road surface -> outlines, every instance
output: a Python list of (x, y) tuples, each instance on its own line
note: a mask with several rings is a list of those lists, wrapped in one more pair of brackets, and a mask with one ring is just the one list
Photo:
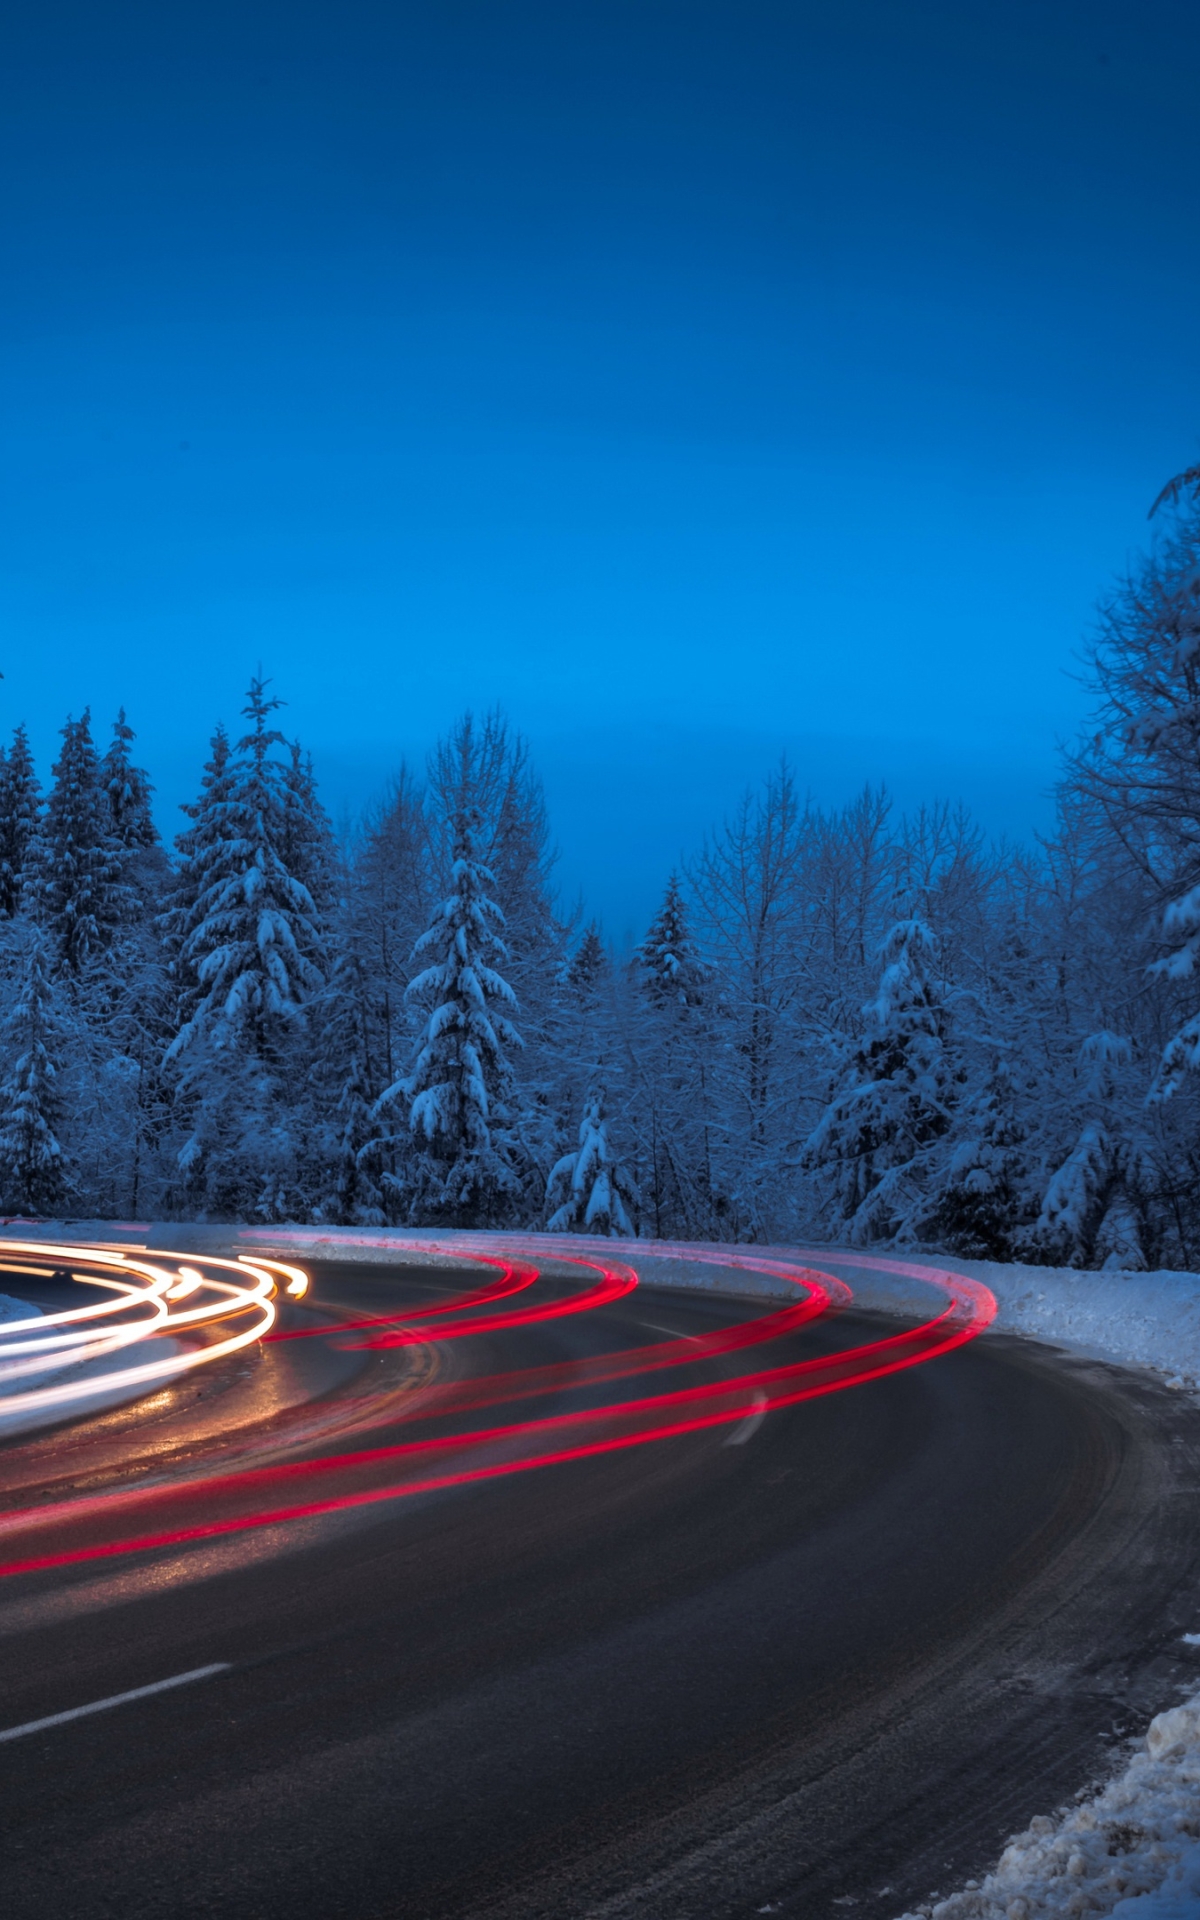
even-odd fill
[[(638, 1286), (583, 1311), (521, 1319), (530, 1301), (569, 1303), (582, 1284), (429, 1268), (314, 1268), (306, 1300), (281, 1303), (276, 1335), (167, 1382), (146, 1400), (0, 1447), (3, 1522), (0, 1591), (0, 1750), (4, 1920), (214, 1915), (260, 1920), (569, 1920), (737, 1920), (756, 1913), (889, 1915), (985, 1866), (1006, 1833), (1075, 1788), (1189, 1668), (1179, 1634), (1200, 1624), (1200, 1414), (1149, 1382), (992, 1334), (852, 1386), (774, 1405), (775, 1388), (740, 1387), (735, 1408), (722, 1385), (904, 1337), (912, 1322), (842, 1307), (746, 1349), (728, 1336), (779, 1307)], [(634, 1435), (624, 1405), (667, 1393), (721, 1416), (659, 1439)], [(699, 1358), (644, 1373), (635, 1354), (682, 1339)], [(82, 1291), (62, 1277), (22, 1283), (51, 1312)]]

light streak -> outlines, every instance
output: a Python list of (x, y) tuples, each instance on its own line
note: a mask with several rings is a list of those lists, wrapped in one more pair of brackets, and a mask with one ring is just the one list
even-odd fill
[[(0, 1432), (14, 1418), (61, 1408), (64, 1412), (95, 1396), (132, 1392), (212, 1362), (258, 1340), (275, 1323), (274, 1281), (263, 1263), (205, 1257), (194, 1265), (179, 1264), (177, 1255), (159, 1256), (177, 1263), (173, 1272), (154, 1261), (108, 1248), (21, 1241), (0, 1241), (0, 1270), (48, 1276), (66, 1271), (76, 1280), (118, 1295), (91, 1305), (4, 1322), (0, 1342)], [(223, 1338), (191, 1344), (130, 1366), (96, 1372), (95, 1365), (128, 1347), (188, 1335), (226, 1321), (245, 1322)], [(12, 1392), (10, 1383), (67, 1370), (73, 1377)], [(26, 1264), (35, 1254), (45, 1261), (40, 1269)], [(8, 1257), (16, 1251), (25, 1257), (21, 1264)], [(288, 1276), (301, 1276), (301, 1269), (288, 1267)], [(139, 1318), (121, 1320), (133, 1310)]]
[[(769, 1411), (872, 1382), (953, 1351), (988, 1326), (997, 1308), (988, 1289), (961, 1276), (876, 1256), (854, 1255), (846, 1263), (915, 1279), (940, 1291), (944, 1304), (933, 1317), (883, 1339), (659, 1392), (525, 1419), (222, 1473), (180, 1475), (164, 1483), (58, 1501), (0, 1514), (0, 1533), (12, 1538), (70, 1524), (74, 1540), (47, 1551), (21, 1553), (0, 1567), (2, 1575), (39, 1571), (121, 1554), (139, 1553), (477, 1483), (717, 1428), (732, 1429), (731, 1439), (747, 1438)], [(452, 1383), (419, 1395), (402, 1426), (529, 1400), (541, 1394), (591, 1389), (666, 1369), (697, 1369), (796, 1335), (805, 1325), (851, 1301), (845, 1282), (800, 1261), (822, 1256), (654, 1244), (653, 1256), (767, 1273), (803, 1290), (803, 1299), (711, 1332)], [(382, 1241), (391, 1247), (499, 1266), (502, 1278), (449, 1304), (301, 1330), (345, 1348), (344, 1333), (371, 1334), (353, 1345), (372, 1350), (502, 1331), (612, 1306), (638, 1283), (630, 1267), (599, 1255), (594, 1239), (541, 1244), (511, 1236), (499, 1242), (501, 1258), (468, 1235), (448, 1243)], [(588, 1285), (516, 1309), (494, 1310), (499, 1299), (532, 1285), (548, 1263), (599, 1276)], [(240, 1257), (233, 1271), (259, 1279), (245, 1298), (266, 1307), (272, 1274), (307, 1280), (302, 1270), (257, 1255)], [(146, 1259), (124, 1263), (163, 1310), (181, 1279)], [(397, 1425), (396, 1396), (380, 1392), (381, 1418)], [(165, 1322), (200, 1319), (214, 1309), (202, 1305)], [(278, 1496), (315, 1481), (309, 1498)], [(207, 1289), (237, 1290), (205, 1273)], [(233, 1262), (204, 1261), (201, 1265), (229, 1270)]]

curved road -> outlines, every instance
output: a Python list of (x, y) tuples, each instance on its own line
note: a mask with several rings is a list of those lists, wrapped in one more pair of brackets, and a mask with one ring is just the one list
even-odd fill
[[(773, 1321), (779, 1306), (548, 1274), (518, 1259), (477, 1272), (318, 1266), (299, 1305), (280, 1294), (274, 1335), (171, 1376), (146, 1400), (0, 1445), (0, 1734), (186, 1674), (180, 1685), (0, 1741), (4, 1916), (204, 1916), (433, 1920), (716, 1920), (764, 1913), (888, 1915), (984, 1866), (1005, 1833), (1076, 1786), (1189, 1669), (1178, 1635), (1200, 1624), (1200, 1413), (1142, 1380), (990, 1334), (844, 1389), (847, 1351), (911, 1338), (912, 1319), (842, 1310)], [(0, 1278), (50, 1313), (72, 1312), (87, 1289), (47, 1263), (45, 1277)], [(674, 1394), (680, 1430), (655, 1440), (629, 1403)], [(787, 1405), (771, 1383), (801, 1366), (816, 1393)], [(543, 1313), (600, 1287), (589, 1311)], [(821, 1266), (854, 1282), (850, 1259)]]

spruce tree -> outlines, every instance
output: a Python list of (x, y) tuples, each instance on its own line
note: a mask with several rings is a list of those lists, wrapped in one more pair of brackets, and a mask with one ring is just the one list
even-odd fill
[(884, 968), (875, 1000), (866, 1008), (868, 1032), (851, 1053), (840, 1083), (805, 1148), (804, 1165), (829, 1179), (836, 1211), (848, 1225), (853, 1243), (913, 1234), (933, 1171), (933, 1153), (951, 1126), (954, 1091), (946, 1038), (946, 1021), (929, 973), (938, 943), (924, 921), (913, 917), (894, 924), (880, 947)]
[(289, 760), (285, 773), (287, 801), (286, 822), (281, 851), (287, 869), (308, 891), (321, 918), (328, 917), (333, 911), (337, 896), (340, 863), (333, 829), (318, 796), (311, 756), (304, 751), (298, 741), (288, 742)]
[(409, 1104), (410, 1126), (419, 1148), (410, 1217), (463, 1226), (493, 1225), (521, 1192), (507, 1129), (511, 1076), (507, 1051), (523, 1044), (506, 1011), (517, 1004), (511, 987), (491, 963), (507, 958), (502, 936), (503, 914), (490, 893), (494, 878), (478, 858), (479, 815), (470, 805), (459, 805), (452, 822), (451, 892), (438, 908), (433, 924), (417, 942), (414, 954), (429, 961), (408, 987), (412, 1001), (427, 1012), (412, 1074), (385, 1090), (376, 1108), (381, 1113), (402, 1096)]
[(143, 851), (159, 844), (159, 836), (153, 821), (150, 802), (153, 791), (146, 772), (132, 764), (129, 749), (136, 736), (126, 720), (125, 709), (121, 708), (113, 727), (114, 739), (100, 763), (100, 779), (108, 798), (111, 832), (118, 845), (128, 853)]
[(373, 1117), (374, 1103), (365, 1006), (365, 985), (361, 964), (356, 954), (341, 952), (334, 963), (328, 986), (313, 1008), (317, 1037), (314, 1074), (324, 1126), (329, 1144), (321, 1198), (321, 1217), (344, 1224), (381, 1225), (388, 1223), (379, 1175), (382, 1150), (392, 1143), (381, 1141)]
[(15, 730), (11, 749), (6, 754), (0, 749), (0, 914), (11, 918), (20, 909), (32, 848), (39, 827), (40, 792), (25, 726), (19, 724)]
[(70, 1192), (71, 1185), (58, 1135), (61, 1119), (61, 1102), (57, 1087), (58, 1067), (53, 1053), (63, 1028), (55, 1007), (44, 942), (38, 929), (30, 926), (24, 942), (16, 1001), (4, 1023), (3, 1038), (10, 1063), (0, 1086), (0, 1192), (5, 1210), (52, 1214)]
[(652, 1002), (686, 1007), (699, 1003), (701, 973), (691, 942), (687, 911), (677, 875), (672, 873), (669, 878), (663, 902), (635, 956), (635, 967), (642, 987)]
[(217, 736), (206, 792), (195, 810), (192, 833), (185, 835), (185, 880), (195, 897), (179, 904), (180, 961), (192, 984), (194, 1007), (169, 1051), (177, 1057), (203, 1035), (217, 1048), (236, 1047), (266, 1059), (275, 1055), (288, 1029), (302, 1022), (304, 1005), (323, 984), (324, 935), (311, 893), (288, 868), (285, 851), (296, 824), (286, 768), (271, 752), (284, 738), (267, 720), (281, 702), (266, 696), (264, 681), (253, 679), (244, 713), (254, 724), (229, 760)]
[(1025, 1126), (1019, 1116), (1017, 1091), (1008, 1063), (996, 1059), (982, 1087), (962, 1107), (948, 1143), (949, 1157), (927, 1204), (924, 1234), (963, 1257), (1004, 1261), (1012, 1259), (1018, 1245), (1018, 1235), (1028, 1212), (1028, 1157)]
[(613, 1156), (608, 1136), (605, 1088), (594, 1084), (586, 1094), (578, 1136), (578, 1151), (562, 1156), (551, 1172), (547, 1198), (549, 1207), (559, 1202), (547, 1222), (548, 1231), (634, 1237), (639, 1199), (637, 1188), (627, 1170)]
[(112, 830), (110, 805), (90, 730), (90, 716), (86, 709), (79, 721), (69, 720), (62, 731), (63, 748), (53, 770), (54, 777), (37, 839), (33, 896), (38, 916), (48, 930), (60, 963), (77, 975), (111, 944), (116, 928), (130, 913), (131, 897), (123, 879), (122, 850)]
[(1068, 761), (1069, 782), (1086, 801), (1120, 853), (1121, 863), (1139, 880), (1158, 938), (1158, 956), (1146, 955), (1143, 927), (1125, 930), (1130, 963), (1150, 964), (1163, 986), (1162, 1005), (1170, 1025), (1150, 1097), (1155, 1102), (1171, 1100), (1200, 1063), (1200, 781), (1200, 469), (1193, 468), (1171, 480), (1154, 505), (1178, 509), (1162, 540), (1126, 585), (1103, 610), (1101, 632), (1090, 657), (1098, 726), (1084, 749)]
[(609, 971), (609, 961), (596, 922), (592, 921), (587, 926), (576, 950), (566, 968), (563, 976), (564, 982), (584, 1001), (592, 999)]

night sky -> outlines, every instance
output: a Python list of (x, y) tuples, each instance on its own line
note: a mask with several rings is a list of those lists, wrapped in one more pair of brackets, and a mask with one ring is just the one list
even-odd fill
[(646, 917), (670, 865), (786, 746), (815, 800), (840, 802), (867, 778), (888, 780), (901, 802), (965, 797), (990, 830), (1023, 834), (1048, 823), (1056, 747), (1084, 711), (1072, 666), (1099, 595), (1137, 554), (1154, 494), (1200, 451), (1200, 9), (1188, 4), (936, 4), (486, 0), (68, 6), (7, 7), (0, 81), (1, 723), (29, 722), (44, 773), (66, 713), (90, 703), (101, 739), (124, 702), (173, 834), (219, 716), (234, 726), (247, 678), (261, 660), (337, 814), (368, 802), (402, 754), (416, 760), (463, 707), (500, 701), (531, 740), (547, 781), (567, 894), (582, 888), (617, 938)]

